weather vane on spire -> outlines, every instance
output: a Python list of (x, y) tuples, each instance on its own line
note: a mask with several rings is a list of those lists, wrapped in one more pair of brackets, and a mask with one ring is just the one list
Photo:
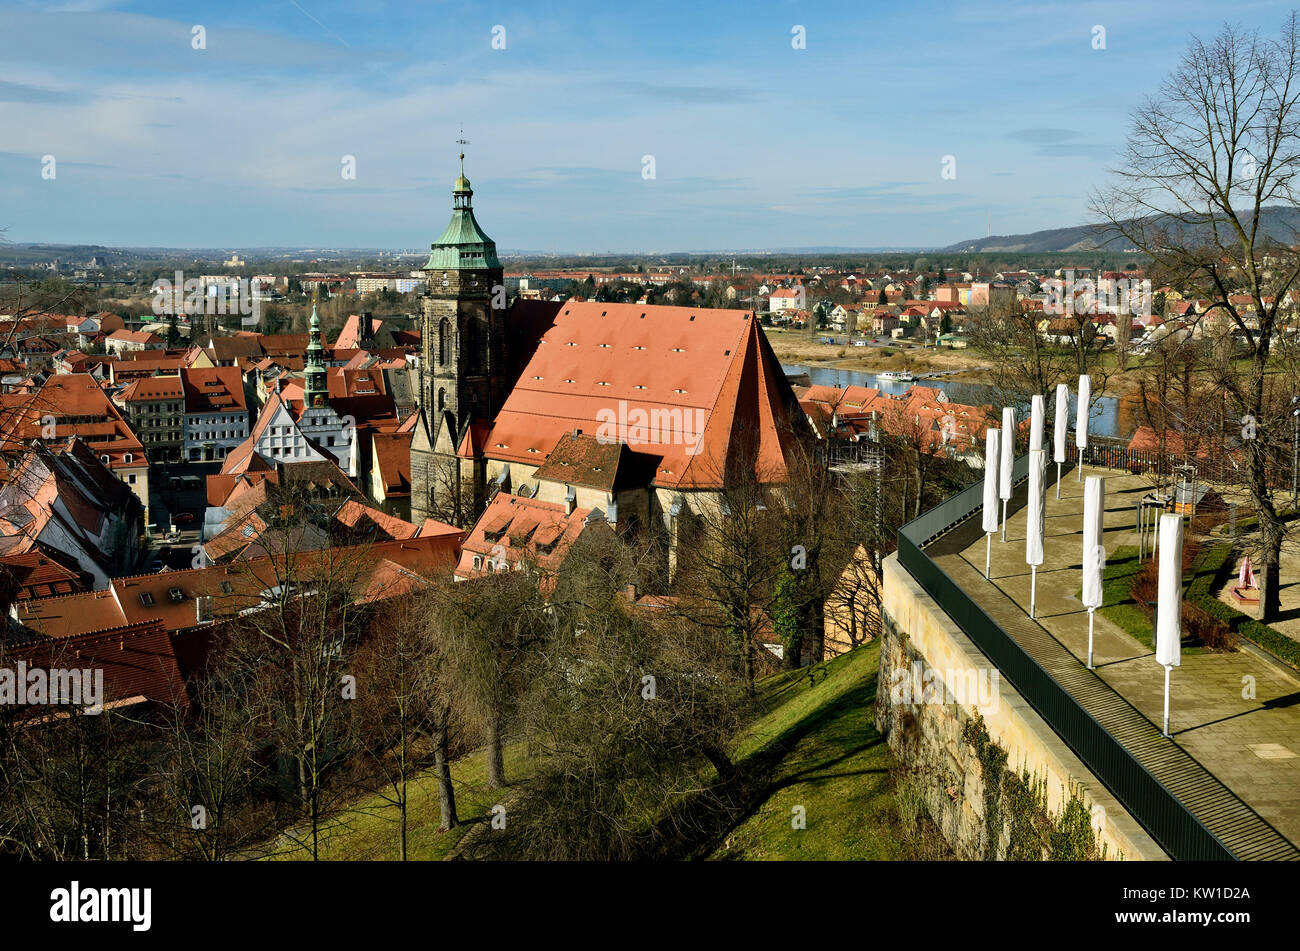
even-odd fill
[(461, 146), (459, 156), (461, 173), (462, 177), (464, 171), (463, 162), (465, 157), (464, 150), (465, 145), (470, 144), (469, 141), (463, 138), (463, 126), (460, 130), (460, 137), (455, 142)]

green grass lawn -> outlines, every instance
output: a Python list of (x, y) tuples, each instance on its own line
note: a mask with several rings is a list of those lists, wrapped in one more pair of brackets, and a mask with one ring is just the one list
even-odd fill
[[(898, 791), (892, 776), (893, 758), (872, 723), (880, 652), (878, 641), (816, 667), (774, 675), (762, 681), (762, 715), (739, 739), (735, 750), (740, 760), (775, 758), (763, 796), (708, 857), (715, 859), (744, 860), (891, 860), (931, 858), (946, 851), (935, 842), (935, 834), (913, 820), (910, 827), (899, 818)], [(805, 829), (794, 828), (795, 807), (802, 807)]]
[[(438, 830), (439, 810), (437, 785), (432, 772), (422, 774), (410, 785), (408, 808), (408, 860), (441, 860), (449, 854), (474, 821), (483, 819), (509, 790), (492, 790), (487, 785), (486, 750), (479, 750), (456, 761), (452, 766), (458, 816), (463, 824), (448, 832)], [(322, 833), (321, 859), (326, 860), (382, 861), (400, 859), (398, 809), (375, 794), (360, 799), (326, 825)], [(512, 744), (504, 750), (506, 778), (519, 777), (527, 766), (522, 744)], [(285, 843), (272, 858), (288, 860), (310, 860), (310, 854), (293, 843)]]
[[(917, 818), (917, 800), (910, 789), (898, 790), (894, 776), (894, 760), (872, 723), (880, 650), (878, 641), (816, 667), (774, 674), (760, 681), (758, 718), (734, 742), (733, 758), (739, 768), (752, 770), (758, 781), (745, 813), (705, 851), (713, 859), (902, 859), (948, 857), (929, 820)], [(322, 837), (323, 860), (396, 860), (399, 856), (395, 807), (373, 794), (364, 796), (327, 825)], [(437, 787), (431, 773), (414, 781), (410, 793), (408, 843), (410, 860), (438, 860), (451, 853), (471, 824), (446, 832), (438, 831)], [(480, 750), (452, 764), (461, 821), (482, 820), (507, 792), (487, 788), (485, 753)], [(506, 776), (521, 777), (528, 768), (522, 743), (506, 747)], [(305, 861), (310, 855), (292, 844), (284, 844), (274, 858)], [(792, 824), (794, 806), (802, 806), (807, 827), (798, 831)]]
[(1137, 546), (1120, 546), (1107, 557), (1103, 577), (1103, 606), (1099, 609), (1101, 614), (1150, 650), (1155, 650), (1151, 619), (1144, 614), (1130, 595), (1135, 576), (1143, 564), (1138, 558)]

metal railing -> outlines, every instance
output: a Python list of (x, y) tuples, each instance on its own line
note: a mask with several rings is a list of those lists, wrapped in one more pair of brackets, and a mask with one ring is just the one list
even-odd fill
[[(925, 552), (924, 546), (979, 512), (982, 505), (982, 484), (977, 482), (903, 526), (898, 533), (898, 561), (984, 654), (1167, 853), (1179, 860), (1235, 860), (1233, 852), (1055, 679)], [(1012, 481), (1018, 485), (1027, 479), (1029, 458), (1027, 454), (1015, 460)]]

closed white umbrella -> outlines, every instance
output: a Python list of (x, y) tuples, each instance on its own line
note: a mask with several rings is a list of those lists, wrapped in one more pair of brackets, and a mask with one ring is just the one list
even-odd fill
[(1044, 425), (1045, 408), (1043, 395), (1033, 395), (1031, 403), (1031, 423), (1029, 449), (1031, 451), (1043, 449)]
[(1066, 460), (1068, 421), (1069, 388), (1067, 384), (1062, 383), (1057, 385), (1056, 392), (1054, 442), (1053, 443), (1054, 458), (1057, 468), (1056, 498), (1060, 499), (1061, 466)]
[(1182, 556), (1183, 538), (1182, 516), (1178, 514), (1162, 514), (1160, 521), (1158, 590), (1156, 644), (1156, 659), (1165, 669), (1165, 685), (1163, 735), (1169, 737), (1169, 687), (1172, 668), (1181, 665)]
[(1084, 455), (1088, 442), (1089, 407), (1091, 392), (1090, 377), (1085, 374), (1080, 376), (1076, 412), (1076, 445), (1079, 450), (1079, 480), (1081, 480)]
[(1002, 435), (1000, 448), (999, 487), (999, 494), (1002, 501), (1002, 541), (1006, 542), (1006, 512), (1007, 504), (1012, 494), (1012, 472), (1014, 463), (1016, 415), (1014, 407), (1007, 407), (1003, 409), (1002, 424)]
[(991, 534), (998, 532), (998, 486), (999, 450), (999, 430), (991, 427), (986, 432), (986, 448), (983, 493), (983, 507), (982, 522), (986, 537), (986, 580), (989, 576), (991, 553)]
[(1083, 559), (1083, 588), (1082, 599), (1089, 612), (1088, 669), (1093, 669), (1093, 646), (1094, 612), (1103, 605), (1103, 578), (1105, 562), (1105, 551), (1103, 542), (1105, 497), (1105, 481), (1103, 477), (1089, 476), (1085, 483), (1084, 502)]
[(1029, 455), (1029, 481), (1027, 509), (1026, 561), (1031, 567), (1031, 597), (1029, 614), (1032, 619), (1036, 616), (1036, 568), (1044, 562), (1044, 533), (1045, 475), (1046, 453), (1041, 449), (1031, 449)]

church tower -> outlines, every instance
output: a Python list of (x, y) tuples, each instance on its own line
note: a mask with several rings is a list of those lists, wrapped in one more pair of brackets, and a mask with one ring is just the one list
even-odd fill
[(324, 406), (328, 404), (328, 395), (326, 369), (324, 364), (320, 322), (316, 310), (315, 300), (313, 306), (309, 327), (309, 343), (307, 347), (304, 386), (304, 402), (306, 407)]
[(496, 253), (495, 242), (484, 233), (473, 215), (471, 186), (463, 171), (464, 152), (460, 153), (461, 173), (454, 183), (452, 218), (444, 232), (431, 246), (431, 254), (423, 269), (426, 279), (426, 293), (423, 300), (422, 353), (421, 367), (424, 375), (423, 407), (431, 433), (437, 440), (443, 427), (450, 427), (454, 441), (458, 443), (470, 418), (492, 420), (505, 398), (507, 384), (504, 323), (506, 301), (502, 267)]
[(494, 242), (479, 226), (472, 211), (472, 188), (464, 173), (464, 152), (460, 153), (460, 174), (454, 183), (451, 220), (441, 236), (432, 243), (429, 259), (423, 267), (426, 283), (422, 307), (419, 388), (424, 431), (413, 435), (411, 469), (412, 519), (416, 521), (429, 515), (451, 521), (453, 507), (461, 518), (470, 515), (436, 497), (453, 492), (460, 498), (462, 481), (475, 479), (477, 472), (462, 472), (454, 456), (472, 420), (493, 421), (509, 392), (505, 330), (506, 300), (503, 273)]

